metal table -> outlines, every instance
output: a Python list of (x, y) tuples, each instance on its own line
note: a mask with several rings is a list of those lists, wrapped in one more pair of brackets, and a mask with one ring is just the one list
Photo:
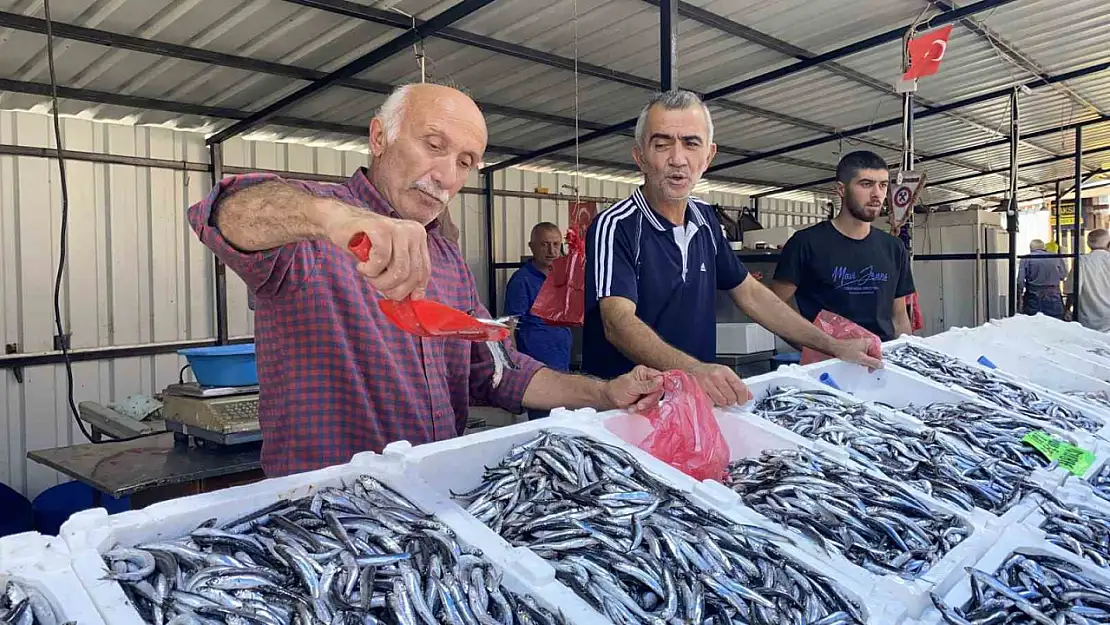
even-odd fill
[(261, 444), (257, 443), (211, 449), (175, 445), (172, 433), (132, 441), (101, 444), (84, 444), (28, 452), (28, 458), (91, 486), (97, 492), (115, 497), (130, 496), (132, 508), (140, 508), (158, 501), (199, 493), (263, 479), (260, 460)]

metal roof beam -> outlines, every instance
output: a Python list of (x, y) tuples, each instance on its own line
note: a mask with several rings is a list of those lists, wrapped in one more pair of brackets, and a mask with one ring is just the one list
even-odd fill
[[(688, 3), (679, 1), (678, 10), (680, 15), (704, 25), (800, 60), (812, 58), (814, 53), (768, 34)], [(896, 98), (901, 98), (890, 85), (833, 61), (818, 65), (823, 69), (880, 93)], [(959, 122), (996, 136), (1005, 137), (1005, 133), (967, 116), (952, 112), (943, 115)], [(879, 140), (860, 137), (860, 141), (888, 149), (902, 150), (901, 146), (894, 146)], [(927, 110), (938, 105), (932, 102), (915, 95), (915, 102)], [(952, 160), (945, 160), (954, 165), (969, 169), (984, 171), (974, 164)], [(836, 129), (819, 124), (812, 124), (815, 130), (832, 134), (836, 134)], [(1041, 151), (1051, 152), (1040, 146), (1021, 140), (1026, 144)], [(658, 7), (661, 0), (642, 0), (647, 4)], [(730, 104), (730, 100), (716, 100), (718, 107)]]
[[(958, 22), (984, 40), (1002, 56), (1015, 66), (1039, 78), (1043, 79), (1049, 76), (1048, 72), (1037, 62), (975, 18), (968, 16)], [(1053, 83), (1052, 88), (1078, 106), (1096, 114), (1102, 115), (1105, 111), (1101, 110), (1092, 102), (1067, 85), (1058, 83)], [(945, 0), (928, 0), (929, 3), (941, 10), (951, 10), (956, 6)]]
[[(940, 160), (948, 162), (949, 157), (958, 156), (990, 148), (1009, 144), (1009, 139), (1005, 138), (987, 143), (947, 151), (942, 153), (936, 153), (916, 159), (918, 163)], [(1076, 128), (1099, 124), (1110, 121), (1110, 115), (1103, 115), (1098, 118), (1047, 129), (1026, 134), (1026, 138), (1037, 138), (1062, 133)], [(835, 176), (799, 184), (787, 186), (777, 190), (754, 195), (753, 197), (764, 197), (797, 190), (818, 187), (836, 182)], [(984, 173), (992, 173), (979, 167), (966, 167)], [(900, 167), (900, 162), (887, 164), (889, 168)], [(1060, 158), (1070, 158), (1074, 155), (1069, 153)]]
[[(936, 181), (931, 185), (937, 185), (948, 184), (965, 181), (990, 175), (994, 175), (1005, 177), (1009, 175), (1009, 168), (982, 173), (978, 173), (962, 175)], [(1022, 168), (1040, 166), (1062, 161), (1070, 161), (1074, 159), (1076, 155), (1072, 154), (1071, 155), (1055, 156), (1030, 162), (1019, 163), (1018, 166)], [(1084, 150), (1081, 156), (1089, 156), (1106, 152), (1110, 152), (1110, 146), (1101, 148)]]
[[(326, 76), (325, 72), (301, 67), (151, 40), (95, 29), (54, 22), (52, 28), (55, 37), (171, 58), (208, 64), (306, 81), (318, 80)], [(478, 107), (487, 113), (572, 128), (576, 126), (574, 118), (478, 101)], [(33, 17), (0, 11), (0, 27), (45, 35), (45, 20)], [(396, 87), (390, 84), (354, 78), (336, 81), (336, 85), (375, 94), (387, 95)], [(780, 163), (820, 170), (832, 170), (827, 164), (788, 157), (772, 159)], [(779, 119), (779, 114), (738, 104), (727, 107), (751, 115)], [(737, 156), (751, 155), (754, 151), (719, 145), (719, 153)], [(590, 131), (606, 127), (603, 123), (578, 119), (577, 126)], [(799, 120), (781, 121), (788, 123), (818, 125)], [(621, 133), (631, 137), (633, 132)]]
[[(215, 119), (240, 120), (248, 117), (250, 112), (224, 107), (217, 107), (105, 92), (88, 89), (58, 86), (57, 91), (59, 98), (105, 105), (157, 111)], [(273, 116), (267, 123), (274, 126), (319, 132), (325, 132), (362, 138), (366, 136), (366, 127), (338, 123), (322, 122), (287, 116)], [(51, 87), (47, 84), (0, 78), (0, 91), (50, 97)], [(579, 163), (586, 165), (639, 173), (633, 165), (600, 159), (580, 158)], [(775, 186), (774, 182), (726, 176), (713, 176), (712, 181), (751, 186)], [(495, 145), (489, 145), (488, 152), (512, 157), (527, 153), (526, 149)], [(566, 164), (574, 164), (575, 157), (557, 154), (546, 158), (551, 161)]]
[[(761, 160), (771, 157), (832, 142), (844, 137), (849, 137), (899, 125), (902, 121), (902, 116), (842, 131), (836, 136), (818, 138), (766, 151), (761, 154), (715, 165), (709, 168), (709, 173)], [(1014, 87), (1010, 86), (936, 107), (930, 110), (915, 113), (915, 119), (922, 119), (941, 114), (945, 112), (977, 104), (1010, 95)], [(1047, 85), (1089, 75), (1110, 69), (1110, 61), (1105, 61), (1087, 67), (1025, 83), (1026, 87), (1034, 89)]]
[[(821, 54), (706, 93), (702, 97), (707, 101), (716, 100), (746, 89), (763, 84), (788, 76), (829, 61), (834, 60), (888, 43), (901, 40), (910, 24)], [(527, 155), (494, 165), (492, 171), (513, 166), (541, 156), (572, 147), (576, 144), (595, 140), (634, 127), (636, 122), (634, 118), (597, 131), (591, 132), (578, 138), (550, 145), (532, 152)], [(1011, 3), (1016, 0), (980, 0), (966, 7), (937, 15), (921, 24), (919, 28), (926, 29), (955, 21), (965, 16)]]
[(401, 51), (457, 21), (490, 4), (496, 0), (463, 0), (440, 13), (426, 22), (405, 31), (393, 39), (291, 94), (280, 99), (216, 134), (207, 138), (206, 143), (210, 145), (223, 142), (230, 138), (254, 128), (279, 112), (324, 90), (343, 79), (352, 78)]
[[(1011, 189), (1007, 188), (1001, 190), (968, 196), (957, 200), (952, 200), (925, 205), (921, 208), (930, 208), (943, 205), (957, 203), (975, 199), (979, 199), (1007, 194)], [(1018, 190), (1042, 187), (1060, 182), (1074, 181), (1074, 175), (1065, 177), (1052, 179), (1030, 184), (1019, 186)], [(1093, 172), (1089, 172), (1088, 176), (1095, 176), (1107, 174), (1108, 170), (1101, 168)]]

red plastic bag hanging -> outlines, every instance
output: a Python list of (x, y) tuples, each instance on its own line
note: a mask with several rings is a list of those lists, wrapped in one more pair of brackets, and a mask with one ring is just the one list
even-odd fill
[(914, 292), (907, 296), (907, 303), (910, 307), (911, 311), (910, 315), (911, 323), (911, 329), (914, 331), (920, 330), (924, 328), (924, 321), (919, 302), (918, 293)]
[(663, 383), (664, 397), (660, 403), (640, 413), (650, 422), (653, 430), (649, 436), (640, 443), (639, 447), (666, 463), (699, 480), (709, 479), (720, 480), (725, 476), (730, 456), (730, 451), (713, 411), (711, 402), (694, 378), (681, 371), (669, 371), (664, 374)]
[[(862, 338), (869, 339), (872, 343), (866, 353), (876, 358), (881, 358), (881, 341), (878, 336), (855, 323), (841, 316), (823, 309), (814, 320), (814, 325), (827, 334), (837, 339), (857, 339)], [(801, 357), (800, 364), (805, 365), (826, 360), (833, 357), (809, 348), (803, 348)]]
[(584, 320), (585, 282), (585, 242), (574, 228), (568, 230), (566, 237), (568, 248), (568, 254), (555, 260), (531, 309), (531, 313), (553, 326), (575, 327), (583, 325)]

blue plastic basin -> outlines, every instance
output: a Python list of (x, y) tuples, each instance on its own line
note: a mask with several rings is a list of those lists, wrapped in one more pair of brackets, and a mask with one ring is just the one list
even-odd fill
[(228, 345), (178, 350), (178, 353), (186, 358), (197, 382), (203, 386), (223, 387), (230, 386), (250, 386), (258, 384), (255, 349), (254, 343)]
[[(36, 528), (41, 534), (57, 535), (61, 525), (73, 514), (93, 507), (93, 488), (76, 480), (49, 488), (37, 496), (32, 503)], [(107, 495), (102, 495), (99, 506), (105, 508), (111, 515), (131, 509), (128, 497), (117, 499)]]
[(21, 494), (5, 484), (0, 483), (0, 519), (0, 537), (17, 534), (34, 530), (34, 516), (31, 503)]

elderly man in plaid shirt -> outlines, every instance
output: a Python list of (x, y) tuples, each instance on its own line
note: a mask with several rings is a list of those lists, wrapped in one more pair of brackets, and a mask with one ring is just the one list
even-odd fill
[[(493, 360), (486, 344), (409, 335), (392, 325), (379, 310), (377, 299), (426, 298), (488, 317), (459, 248), (441, 233), (439, 218), (482, 158), (488, 137), (483, 115), (468, 96), (444, 85), (421, 84), (402, 87), (390, 95), (369, 126), (371, 165), (354, 173), (345, 184), (322, 184), (253, 173), (222, 179), (205, 199), (188, 209), (189, 221), (202, 242), (243, 279), (255, 299), (255, 330), (260, 391), (259, 418), (263, 436), (262, 464), (268, 477), (298, 472), (347, 461), (356, 451), (379, 450), (392, 441), (407, 440), (416, 444), (455, 437), (463, 432), (472, 400), (489, 403), (508, 410), (594, 407), (600, 409), (645, 405), (659, 397), (661, 375), (643, 367), (610, 382), (558, 373), (519, 353), (511, 353), (519, 369), (506, 371), (500, 385), (492, 384)], [(369, 260), (361, 264), (346, 249), (347, 241), (361, 231), (373, 242)]]

